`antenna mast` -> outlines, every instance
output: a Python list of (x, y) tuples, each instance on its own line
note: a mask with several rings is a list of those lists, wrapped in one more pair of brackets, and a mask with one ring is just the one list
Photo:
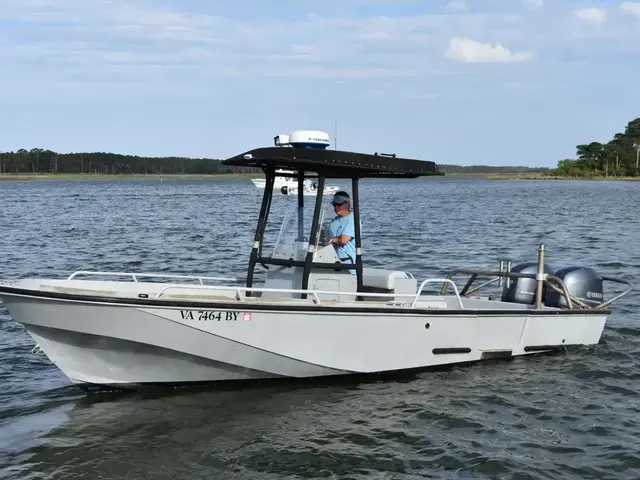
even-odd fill
[(337, 119), (335, 120), (335, 124), (334, 131), (335, 129), (334, 136), (334, 146), (336, 151), (337, 149)]

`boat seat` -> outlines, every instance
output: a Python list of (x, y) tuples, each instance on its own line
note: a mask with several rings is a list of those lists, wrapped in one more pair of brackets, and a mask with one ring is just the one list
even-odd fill
[(392, 291), (395, 290), (395, 283), (397, 279), (404, 279), (413, 278), (410, 274), (400, 271), (389, 270), (370, 268), (363, 268), (363, 286), (367, 287)]

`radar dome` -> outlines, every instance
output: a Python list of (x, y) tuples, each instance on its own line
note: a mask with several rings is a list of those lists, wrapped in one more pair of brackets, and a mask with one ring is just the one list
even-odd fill
[(298, 130), (292, 132), (289, 136), (289, 144), (295, 148), (320, 149), (326, 149), (330, 144), (330, 139), (328, 134), (322, 131), (304, 130)]

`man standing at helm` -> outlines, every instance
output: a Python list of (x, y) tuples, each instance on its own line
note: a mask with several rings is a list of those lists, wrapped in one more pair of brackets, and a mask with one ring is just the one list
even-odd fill
[(329, 242), (333, 245), (339, 259), (344, 263), (356, 264), (355, 229), (354, 217), (351, 211), (349, 194), (344, 191), (339, 191), (335, 193), (331, 203), (337, 216), (329, 222), (327, 229), (327, 234), (329, 238)]

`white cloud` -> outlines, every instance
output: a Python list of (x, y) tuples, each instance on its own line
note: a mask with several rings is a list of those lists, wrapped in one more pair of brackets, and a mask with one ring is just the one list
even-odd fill
[[(215, 76), (233, 75), (247, 77), (255, 75), (320, 78), (408, 78), (467, 72), (445, 58), (462, 62), (521, 62), (531, 59), (536, 51), (545, 52), (545, 59), (553, 57), (555, 49), (568, 44), (571, 32), (565, 15), (558, 15), (552, 4), (537, 13), (524, 9), (507, 12), (497, 9), (474, 12), (471, 0), (451, 0), (448, 6), (451, 12), (472, 11), (464, 14), (448, 14), (435, 6), (420, 14), (411, 11), (391, 13), (378, 6), (375, 13), (364, 16), (350, 10), (343, 15), (328, 15), (320, 8), (308, 12), (306, 3), (285, 19), (266, 15), (246, 17), (242, 5), (228, 17), (222, 17), (219, 9), (206, 2), (190, 9), (176, 2), (107, 0), (0, 0), (0, 19), (19, 24), (19, 28), (0, 29), (0, 63), (12, 65), (26, 78), (36, 78), (42, 68), (51, 77), (93, 82), (95, 78), (110, 78), (146, 82), (161, 68), (165, 73), (158, 81), (169, 83), (182, 79), (197, 81)], [(609, 28), (582, 30), (578, 34), (607, 35), (615, 28), (613, 19)], [(480, 39), (489, 30), (501, 43), (485, 44), (471, 39)], [(544, 0), (518, 0), (517, 5), (541, 6)], [(620, 8), (631, 12), (638, 2), (624, 1)], [(615, 35), (629, 35), (628, 29), (620, 29)], [(402, 0), (402, 4), (419, 3), (415, 0)], [(379, 5), (392, 0), (375, 0)]]
[[(461, 15), (446, 15), (440, 12), (421, 14), (357, 16), (325, 16), (321, 14), (301, 14), (295, 19), (284, 20), (271, 17), (243, 18), (240, 14), (227, 18), (216, 15), (216, 9), (205, 7), (200, 11), (191, 11), (143, 0), (134, 4), (124, 0), (93, 0), (90, 5), (81, 0), (0, 0), (0, 19), (22, 23), (21, 31), (29, 34), (28, 41), (0, 28), (0, 62), (16, 65), (26, 77), (33, 77), (39, 68), (49, 68), (53, 76), (80, 81), (104, 77), (146, 82), (159, 68), (165, 71), (164, 79), (187, 78), (194, 80), (231, 74), (239, 76), (265, 75), (270, 76), (335, 78), (373, 78), (422, 77), (450, 73), (455, 67), (442, 61), (442, 41), (461, 31), (470, 36), (479, 35), (485, 28), (507, 31), (505, 42), (520, 34), (518, 14), (488, 13)], [(458, 0), (458, 9), (469, 3)], [(507, 61), (522, 58), (517, 55)]]
[(619, 8), (623, 11), (634, 15), (640, 18), (640, 2), (636, 2), (626, 1), (620, 4)]
[(523, 0), (524, 4), (532, 8), (537, 9), (541, 8), (543, 5), (543, 0)]
[(466, 11), (470, 8), (466, 0), (452, 0), (447, 4), (447, 9), (454, 11)]
[(581, 22), (590, 25), (600, 25), (605, 23), (607, 19), (607, 13), (604, 9), (596, 7), (584, 7), (580, 8), (576, 8), (574, 11), (574, 16)]
[(445, 54), (448, 59), (471, 63), (492, 63), (522, 62), (530, 59), (532, 55), (528, 52), (513, 52), (499, 43), (495, 44), (483, 43), (467, 38), (456, 37), (451, 39), (449, 47)]

